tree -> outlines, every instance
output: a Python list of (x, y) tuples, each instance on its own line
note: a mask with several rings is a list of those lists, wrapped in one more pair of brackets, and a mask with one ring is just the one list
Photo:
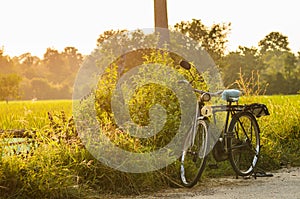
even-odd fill
[(50, 72), (55, 73), (53, 74), (59, 75), (62, 70), (63, 61), (61, 55), (60, 57), (60, 53), (55, 49), (49, 48), (47, 48), (47, 50), (45, 54), (44, 55), (44, 64), (45, 64), (48, 69), (49, 67)]
[(205, 26), (201, 21), (201, 20), (194, 19), (191, 21), (186, 21), (188, 22), (183, 21), (175, 25), (174, 28), (181, 33), (190, 37), (199, 43), (212, 57), (215, 61), (219, 60), (225, 54), (226, 44), (228, 42), (227, 37), (228, 32), (229, 34), (231, 24), (230, 23), (226, 24), (225, 23), (221, 24), (214, 24), (210, 27)]
[(0, 74), (0, 100), (4, 100), (8, 101), (9, 98), (15, 99), (19, 97), (19, 85), (21, 81), (21, 77), (15, 74)]
[(263, 77), (264, 75), (265, 80), (269, 82), (269, 86), (267, 94), (296, 94), (299, 89), (300, 84), (299, 73), (299, 67), (297, 67), (298, 60), (296, 56), (291, 52), (286, 51), (278, 53), (278, 51), (268, 51), (260, 57), (264, 63), (265, 67), (263, 73)]
[(260, 52), (263, 54), (269, 51), (290, 51), (290, 48), (287, 46), (289, 45), (288, 38), (289, 37), (285, 36), (278, 32), (271, 32), (263, 39), (261, 41), (260, 40), (258, 45), (260, 48)]
[(101, 46), (100, 45), (111, 37), (116, 35), (121, 34), (126, 32), (126, 30), (107, 30), (109, 31), (105, 31), (101, 34), (100, 34), (98, 39), (97, 40), (97, 46)]
[(39, 64), (40, 60), (37, 56), (32, 56), (31, 53), (27, 52), (29, 53), (25, 53), (19, 56), (18, 57), (19, 64), (20, 63), (24, 65), (29, 67), (35, 65)]
[(62, 84), (67, 82), (67, 83), (72, 85), (74, 82), (75, 77), (76, 73), (80, 66), (83, 60), (83, 57), (78, 51), (75, 47), (65, 47), (64, 51), (62, 52), (57, 51), (59, 50), (48, 48), (45, 54), (44, 53), (44, 58), (43, 63), (45, 66), (49, 71), (47, 78), (49, 81), (58, 84)]
[(227, 87), (231, 85), (242, 76), (245, 79), (251, 79), (253, 75), (253, 72), (257, 72), (259, 73), (263, 70), (264, 66), (264, 64), (261, 60), (260, 55), (257, 49), (253, 47), (251, 48), (239, 46), (239, 48), (236, 52), (232, 52), (225, 56), (222, 60), (220, 67), (222, 72), (224, 85)]
[(295, 72), (296, 68), (297, 58), (293, 53), (287, 52), (286, 54), (285, 52), (284, 61), (284, 65), (285, 77), (288, 79), (295, 77), (299, 77), (300, 76), (295, 76), (296, 70)]
[(11, 58), (8, 55), (4, 55), (4, 50), (0, 50), (0, 73), (8, 74), (13, 73), (15, 73), (15, 67), (14, 63)]
[(263, 39), (259, 43), (260, 50), (262, 62), (264, 63), (265, 67), (263, 74), (264, 79), (269, 83), (269, 87), (266, 94), (295, 94), (299, 90), (300, 82), (299, 75), (298, 58), (291, 52), (289, 46), (288, 37), (283, 35), (278, 32), (271, 32)]
[(120, 66), (120, 72), (122, 72), (124, 68), (130, 69), (131, 67), (143, 64), (144, 58), (142, 58), (146, 55), (150, 55), (152, 51), (153, 52), (157, 50), (157, 42), (156, 36), (158, 35), (144, 33), (142, 30), (136, 30), (132, 32), (125, 30), (109, 30), (111, 31), (106, 31), (100, 35), (97, 41), (98, 50), (93, 56), (97, 57), (97, 63), (99, 67), (104, 67), (108, 64), (113, 60), (116, 64)]
[(72, 87), (78, 71), (83, 61), (83, 55), (77, 51), (79, 50), (74, 47), (65, 47), (63, 52), (62, 53), (64, 65), (61, 67), (64, 67), (64, 69), (62, 73), (63, 80), (64, 81), (59, 83), (61, 84), (66, 84)]

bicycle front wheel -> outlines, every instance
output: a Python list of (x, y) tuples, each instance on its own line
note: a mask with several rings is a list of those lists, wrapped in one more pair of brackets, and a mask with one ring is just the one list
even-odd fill
[(186, 187), (193, 187), (199, 180), (204, 170), (206, 162), (207, 145), (208, 141), (208, 136), (207, 125), (204, 120), (198, 120), (197, 123), (197, 127), (195, 137), (191, 132), (188, 137), (187, 135), (186, 142), (187, 146), (184, 146), (184, 149), (182, 153), (181, 160), (180, 174), (182, 183)]
[(233, 117), (230, 124), (228, 131), (230, 133), (234, 133), (228, 139), (229, 159), (232, 166), (237, 175), (246, 176), (252, 174), (256, 165), (257, 164), (260, 150), (260, 132), (258, 124), (256, 119), (251, 113), (247, 112), (240, 112)]

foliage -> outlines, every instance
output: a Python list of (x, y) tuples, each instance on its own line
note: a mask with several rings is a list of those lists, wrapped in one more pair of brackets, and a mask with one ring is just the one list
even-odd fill
[(226, 87), (230, 87), (237, 80), (242, 76), (247, 79), (251, 78), (252, 74), (252, 71), (257, 71), (260, 75), (261, 71), (264, 67), (259, 55), (258, 51), (256, 48), (252, 48), (242, 47), (240, 46), (238, 50), (239, 51), (229, 53), (227, 56), (223, 57), (222, 61), (220, 65), (221, 70), (223, 78), (224, 84)]
[[(42, 99), (71, 99), (71, 90), (73, 86), (77, 71), (79, 68), (83, 60), (83, 56), (79, 53), (77, 49), (73, 47), (66, 47), (62, 53), (52, 48), (48, 48), (43, 59), (31, 55), (31, 53), (25, 53), (17, 57), (4, 56), (2, 52), (0, 55), (0, 74), (15, 74), (22, 79), (16, 81), (20, 85), (17, 89), (13, 89), (12, 91), (17, 90), (16, 92), (20, 93), (19, 97), (22, 99), (31, 99), (35, 98)], [(0, 86), (0, 89), (5, 89), (3, 82)], [(8, 83), (11, 81), (7, 80), (5, 81)], [(15, 98), (16, 96), (11, 97)]]
[[(87, 198), (104, 193), (139, 194), (145, 191), (154, 191), (170, 186), (178, 186), (179, 160), (161, 170), (142, 174), (136, 174), (124, 173), (105, 166), (94, 158), (84, 147), (76, 132), (71, 112), (72, 101), (20, 101), (7, 103), (0, 102), (0, 197), (9, 198)], [(110, 46), (126, 45), (132, 51), (121, 57), (107, 67), (98, 83), (96, 94), (96, 104), (98, 119), (102, 121), (101, 132), (121, 148), (138, 153), (150, 151), (165, 145), (175, 133), (178, 126), (178, 118), (181, 114), (178, 110), (178, 100), (171, 90), (155, 84), (148, 84), (135, 90), (132, 99), (128, 101), (131, 116), (136, 124), (143, 126), (148, 125), (151, 117), (151, 107), (158, 103), (166, 109), (167, 115), (166, 124), (161, 133), (150, 139), (137, 139), (124, 130), (117, 127), (111, 108), (111, 98), (119, 78), (134, 66), (145, 64), (159, 63), (177, 70), (190, 81), (188, 72), (177, 67), (180, 56), (150, 49), (147, 42), (156, 42), (155, 37), (148, 36), (137, 30), (132, 38), (125, 30), (107, 31), (100, 35), (97, 44), (102, 53)], [(210, 27), (205, 26), (201, 21), (195, 19), (189, 22), (182, 22), (175, 25), (174, 29), (194, 39), (210, 53), (220, 67), (225, 85), (229, 87), (234, 83), (238, 84), (247, 95), (262, 94), (268, 84), (266, 94), (294, 94), (300, 91), (300, 52), (296, 55), (291, 52), (288, 46), (288, 38), (280, 33), (272, 32), (259, 42), (258, 47), (241, 47), (235, 52), (225, 54), (227, 37), (231, 24), (215, 24)], [(83, 60), (83, 56), (73, 47), (66, 47), (63, 52), (48, 47), (42, 59), (28, 53), (12, 58), (6, 55), (0, 49), (0, 94), (4, 93), (3, 89), (8, 80), (2, 81), (4, 77), (13, 76), (21, 89), (22, 99), (29, 99), (70, 98), (70, 91), (78, 69)], [(258, 119), (261, 130), (262, 154), (258, 165), (265, 170), (278, 168), (282, 165), (290, 164), (295, 167), (300, 165), (299, 152), (300, 118), (299, 95), (292, 96), (249, 96), (241, 98), (241, 103), (259, 102), (267, 105), (272, 115)], [(5, 140), (14, 138), (9, 130), (22, 129), (35, 140), (30, 151), (2, 156), (6, 149), (7, 144)], [(223, 162), (218, 170), (206, 172), (206, 176), (218, 176), (232, 173), (231, 166)], [(208, 89), (202, 77), (195, 75), (197, 72), (194, 67), (190, 70), (196, 79), (193, 83), (196, 88)], [(149, 71), (139, 70), (137, 85), (141, 85)], [(136, 43), (147, 50), (138, 51), (133, 48)], [(117, 54), (120, 48), (112, 48), (113, 54)], [(117, 35), (119, 39), (109, 40), (109, 38)], [(25, 143), (32, 143), (33, 140), (25, 140)], [(16, 89), (9, 89), (16, 93)], [(10, 97), (15, 99), (16, 95)]]
[[(230, 29), (231, 23), (215, 24), (208, 26), (204, 25), (201, 20), (194, 19), (190, 21), (183, 21), (174, 25), (171, 29), (179, 32), (191, 38), (198, 43), (211, 55), (215, 62), (220, 68), (223, 78), (224, 85), (228, 87), (234, 83), (240, 76), (240, 67), (244, 78), (249, 79), (252, 75), (252, 71), (256, 71), (260, 77), (261, 82), (265, 82), (269, 85), (266, 94), (295, 94), (299, 91), (300, 55), (292, 53), (289, 47), (288, 37), (278, 32), (272, 32), (267, 35), (259, 42), (257, 47), (250, 47), (240, 46), (236, 51), (228, 52), (226, 48), (227, 39)], [(5, 55), (3, 50), (0, 51), (0, 74), (16, 74), (21, 78), (19, 95), (20, 99), (31, 99), (35, 98), (48, 99), (70, 99), (73, 85), (79, 68), (85, 57), (74, 47), (67, 47), (61, 52), (53, 48), (47, 48), (43, 58), (35, 56), (28, 52), (16, 57), (12, 57)], [(136, 51), (133, 46), (138, 45), (145, 49), (150, 48), (149, 43), (155, 43), (157, 38), (145, 34), (140, 30), (135, 31), (131, 36), (127, 30), (108, 30), (99, 35), (96, 45), (101, 51), (108, 46), (115, 46), (115, 48), (111, 49), (113, 54), (118, 54), (120, 44), (127, 46), (129, 50)], [(134, 53), (127, 53), (125, 61), (127, 66), (135, 66), (143, 63), (142, 59)], [(46, 88), (41, 90), (37, 88), (35, 83), (37, 79), (43, 83)], [(180, 61), (176, 55), (171, 55), (176, 62)], [(187, 49), (191, 45), (188, 40), (186, 42)], [(111, 40), (109, 38), (118, 36), (118, 39)], [(110, 57), (105, 58), (110, 60)]]
[[(180, 106), (177, 98), (174, 92), (168, 88), (158, 84), (145, 82), (150, 78), (154, 81), (158, 81), (161, 79), (161, 75), (146, 68), (139, 68), (137, 73), (134, 78), (130, 80), (136, 88), (130, 100), (123, 103), (128, 103), (128, 107), (131, 119), (137, 126), (146, 126), (150, 124), (152, 117), (158, 117), (155, 115), (150, 115), (155, 112), (151, 112), (152, 107), (158, 104), (165, 109), (167, 117), (166, 118), (166, 122), (160, 132), (151, 138), (147, 139), (136, 139), (130, 136), (127, 131), (118, 127), (114, 118), (115, 114), (121, 115), (125, 113), (113, 113), (111, 105), (117, 82), (120, 76), (118, 66), (114, 64), (105, 70), (104, 75), (101, 76), (96, 93), (96, 108), (100, 124), (103, 124), (102, 128), (108, 130), (102, 131), (108, 134), (113, 134), (117, 131), (116, 135), (112, 141), (116, 143), (120, 147), (124, 145), (127, 151), (137, 150), (141, 151), (154, 150), (166, 145), (178, 130), (178, 126), (180, 122)], [(174, 61), (168, 52), (157, 51), (153, 50), (152, 52), (147, 51), (143, 56), (144, 64), (160, 64), (175, 69)], [(126, 83), (122, 90), (123, 93), (128, 93), (130, 88), (126, 88)], [(128, 142), (120, 143), (120, 137), (124, 136)], [(174, 84), (175, 79), (169, 78), (169, 85)], [(178, 71), (183, 74), (187, 72), (182, 69)], [(204, 86), (205, 84), (199, 81), (198, 86), (200, 85)], [(122, 103), (117, 108), (122, 110)], [(191, 78), (186, 75), (187, 79)], [(121, 98), (118, 103), (122, 102)], [(141, 147), (136, 148), (137, 145)], [(167, 69), (165, 72), (167, 75)]]
[(231, 23), (225, 24), (214, 24), (210, 27), (205, 26), (201, 21), (201, 20), (194, 19), (191, 21), (186, 21), (188, 22), (183, 21), (179, 23), (178, 23), (174, 26), (175, 30), (180, 32), (183, 34), (188, 36), (198, 42), (213, 58), (216, 61), (222, 56), (225, 54), (225, 50), (227, 39), (226, 40), (227, 35), (230, 30)]
[(127, 31), (125, 30), (111, 30), (109, 31), (104, 31), (100, 36), (99, 34), (99, 38), (97, 40), (97, 46), (100, 46), (111, 37), (119, 34), (124, 33)]
[(259, 41), (258, 45), (260, 48), (260, 52), (263, 54), (269, 51), (290, 51), (290, 48), (288, 47), (289, 43), (288, 41), (288, 37), (278, 32), (272, 32), (265, 36), (265, 38)]
[[(241, 79), (241, 75), (245, 79), (253, 79), (253, 72), (258, 74), (256, 76), (260, 78), (260, 82), (268, 86), (265, 93), (268, 94), (296, 94), (299, 89), (300, 84), (299, 73), (300, 66), (299, 57), (295, 56), (292, 52), (287, 51), (269, 50), (263, 54), (255, 47), (250, 48), (244, 47), (239, 47), (238, 51), (229, 53), (227, 56), (223, 57), (220, 66), (223, 78), (224, 83), (227, 88), (231, 86)], [(255, 80), (258, 81), (257, 77)]]
[(205, 26), (200, 20), (193, 19), (192, 21), (177, 23), (174, 27), (175, 30), (184, 34), (198, 42), (203, 48), (207, 50), (219, 67), (222, 74), (224, 85), (229, 88), (239, 80), (241, 76), (245, 79), (253, 79), (253, 72), (257, 74), (260, 78), (260, 82), (268, 85), (267, 94), (295, 94), (299, 91), (300, 82), (299, 77), (300, 59), (290, 51), (288, 37), (278, 32), (271, 32), (258, 43), (258, 48), (254, 47), (245, 47), (241, 46), (235, 51), (225, 54), (228, 30), (230, 30), (230, 24), (215, 24), (210, 27)]
[(17, 99), (19, 96), (19, 85), (21, 81), (21, 77), (15, 74), (10, 74), (6, 75), (4, 74), (0, 74), (0, 100)]
[[(13, 155), (2, 156), (0, 160), (0, 191), (1, 197), (28, 198), (84, 198), (89, 196), (107, 193), (136, 194), (146, 191), (153, 191), (168, 184), (168, 172), (174, 173), (175, 171), (170, 168), (154, 172), (142, 174), (133, 174), (117, 171), (102, 164), (92, 157), (82, 144), (77, 135), (72, 117), (67, 118), (64, 112), (59, 113), (48, 113), (49, 124), (42, 129), (26, 132), (31, 135), (36, 147), (31, 148), (28, 153), (23, 152)], [(11, 137), (9, 133), (1, 134), (1, 139)], [(5, 143), (1, 141), (0, 145), (1, 153)]]
[(299, 58), (290, 52), (267, 51), (261, 58), (265, 66), (263, 72), (262, 70), (262, 75), (265, 80), (269, 83), (269, 87), (266, 94), (275, 94), (273, 93), (282, 94), (296, 94), (299, 89), (300, 85), (299, 73), (300, 65)]

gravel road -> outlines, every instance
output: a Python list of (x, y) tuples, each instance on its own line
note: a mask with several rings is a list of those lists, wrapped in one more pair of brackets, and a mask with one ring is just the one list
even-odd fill
[(135, 198), (145, 198), (149, 199), (162, 198), (170, 199), (168, 198), (193, 199), (241, 199), (245, 198), (250, 199), (264, 199), (275, 198), (300, 199), (300, 168), (285, 168), (277, 171), (273, 172), (272, 171), (273, 177), (261, 177), (245, 179), (242, 178), (236, 179), (234, 177), (230, 177), (214, 179), (207, 179), (203, 182), (196, 186), (190, 189), (183, 188), (173, 189), (169, 189), (162, 192), (157, 193), (150, 195), (145, 195), (134, 197)]

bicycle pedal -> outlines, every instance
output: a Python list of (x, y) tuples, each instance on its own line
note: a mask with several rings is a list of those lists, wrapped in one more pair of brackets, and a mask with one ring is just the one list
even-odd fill
[(212, 169), (218, 169), (219, 168), (217, 164), (208, 164), (209, 168)]

